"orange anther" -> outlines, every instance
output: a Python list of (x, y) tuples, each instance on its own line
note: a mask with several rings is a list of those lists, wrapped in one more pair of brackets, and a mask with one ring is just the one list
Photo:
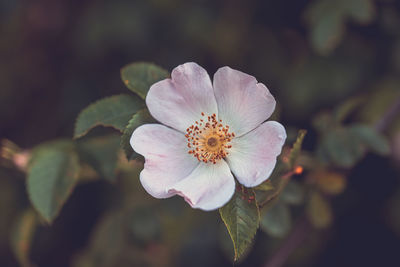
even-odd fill
[(229, 143), (234, 135), (234, 134), (229, 133), (229, 126), (221, 124), (222, 120), (217, 120), (216, 113), (209, 116), (203, 113), (202, 111), (201, 115), (208, 118), (208, 122), (206, 122), (202, 119), (193, 123), (193, 125), (189, 126), (187, 130), (187, 134), (185, 136), (188, 141), (188, 147), (192, 149), (192, 154), (200, 161), (207, 163), (209, 162), (215, 164), (220, 160), (226, 157), (228, 153), (225, 150), (232, 147)]

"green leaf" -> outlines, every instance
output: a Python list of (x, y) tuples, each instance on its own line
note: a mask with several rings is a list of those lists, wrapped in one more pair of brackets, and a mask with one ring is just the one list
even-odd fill
[(333, 220), (333, 215), (332, 210), (330, 204), (326, 199), (322, 197), (322, 195), (317, 192), (313, 192), (310, 197), (309, 202), (306, 209), (308, 217), (309, 218), (311, 223), (317, 228), (325, 228), (329, 226), (332, 222)]
[(121, 77), (125, 85), (132, 91), (137, 94), (142, 98), (145, 99), (148, 91), (151, 86), (152, 85), (157, 82), (168, 77), (169, 76), (169, 72), (160, 67), (151, 63), (139, 62), (137, 63), (133, 63), (126, 66), (121, 69)]
[(122, 132), (130, 119), (134, 113), (143, 108), (144, 104), (138, 97), (134, 96), (121, 94), (101, 99), (85, 108), (79, 115), (76, 121), (74, 134), (74, 138), (78, 138), (88, 133), (93, 128), (97, 126), (107, 126), (112, 127)]
[(242, 190), (238, 189), (228, 204), (219, 209), (220, 215), (228, 230), (230, 236), (233, 242), (234, 250), (235, 253), (234, 260), (238, 260), (246, 250), (247, 247), (251, 245), (253, 239), (259, 226), (260, 218), (259, 208), (255, 200), (255, 195), (254, 191), (250, 189), (246, 189), (242, 187)]
[(270, 208), (261, 216), (261, 220), (260, 227), (263, 231), (272, 236), (275, 237), (281, 238), (288, 234), (291, 228), (291, 216), (290, 211), (288, 206), (281, 201), (280, 201)]
[(373, 4), (371, 0), (339, 0), (335, 1), (325, 0), (320, 0), (312, 3), (307, 9), (305, 13), (305, 16), (310, 26), (311, 34), (311, 42), (317, 52), (321, 54), (327, 54), (334, 50), (339, 44), (343, 38), (345, 31), (345, 25), (348, 19), (351, 18), (359, 23), (368, 23), (373, 19), (375, 12)]
[(132, 116), (123, 132), (123, 134), (121, 138), (121, 146), (125, 153), (128, 160), (135, 158), (139, 155), (134, 152), (130, 144), (130, 139), (134, 130), (142, 124), (155, 122), (155, 121), (152, 117), (147, 109), (142, 109)]
[(314, 170), (308, 174), (308, 179), (317, 186), (320, 191), (327, 195), (337, 195), (342, 193), (346, 188), (347, 184), (347, 180), (344, 174), (340, 172), (336, 172), (331, 170), (322, 169)]
[(374, 129), (367, 125), (355, 124), (348, 127), (338, 127), (326, 133), (323, 137), (317, 151), (320, 157), (333, 163), (338, 166), (347, 168), (355, 165), (365, 154), (368, 148), (369, 149), (381, 155), (389, 155), (390, 149), (388, 142), (385, 137), (380, 134)]
[(389, 143), (385, 137), (374, 129), (374, 128), (367, 125), (355, 124), (357, 125), (352, 125), (349, 130), (350, 130), (352, 134), (354, 134), (356, 138), (360, 139), (363, 144), (367, 146), (370, 150), (381, 155), (388, 155), (390, 152), (390, 147)]
[(371, 22), (376, 14), (374, 5), (372, 0), (352, 0), (350, 1), (346, 1), (346, 6), (348, 14), (356, 21), (359, 23), (363, 24)]
[(33, 148), (31, 158), (28, 165), (32, 165), (35, 159), (37, 159), (40, 154), (44, 152), (45, 153), (50, 149), (55, 149), (65, 151), (75, 151), (76, 147), (74, 142), (70, 139), (57, 139), (53, 140), (41, 143)]
[(67, 199), (73, 190), (77, 182), (79, 171), (79, 163), (77, 154), (71, 151), (64, 151), (56, 149), (48, 149), (46, 150), (42, 150), (40, 154), (37, 154), (35, 158), (30, 165), (28, 170), (27, 185), (27, 190), (32, 204), (42, 217), (50, 224), (58, 214)]
[(33, 266), (30, 260), (30, 252), (33, 238), (36, 228), (38, 221), (35, 211), (31, 209), (28, 209), (22, 214), (16, 223), (12, 232), (11, 237), (11, 247), (14, 254), (20, 265), (24, 267), (29, 267)]
[(289, 157), (289, 167), (292, 168), (294, 167), (297, 159), (300, 154), (301, 150), (301, 147), (305, 136), (307, 132), (306, 130), (300, 130), (298, 134), (298, 136), (294, 144), (293, 143), (293, 147), (290, 152)]
[(345, 19), (346, 19), (344, 7), (341, 1), (320, 0), (309, 5), (305, 12), (305, 17), (310, 27), (310, 35), (311, 43), (316, 51), (322, 54), (328, 54), (339, 44), (342, 39), (345, 29)]
[[(232, 242), (232, 240), (227, 229), (224, 224), (220, 224), (218, 228), (218, 240), (219, 246), (223, 253), (226, 259), (230, 260), (228, 261), (233, 261), (234, 259), (234, 248)], [(254, 243), (251, 243), (245, 250), (242, 254), (240, 258), (235, 262), (234, 261), (235, 265), (237, 265), (245, 261), (247, 257), (252, 250), (254, 246)]]
[(281, 195), (280, 200), (281, 200), (285, 203), (293, 205), (298, 205), (303, 203), (305, 193), (303, 188), (300, 183), (297, 182), (293, 180), (291, 180), (286, 186), (282, 192)]
[(338, 127), (339, 128), (333, 129), (322, 137), (321, 143), (318, 149), (318, 153), (321, 157), (326, 159), (331, 162), (340, 167), (350, 167), (354, 165), (357, 161), (361, 159), (365, 152), (365, 147), (362, 143), (360, 139), (353, 134), (351, 134), (348, 128)]
[(116, 135), (109, 135), (111, 136), (106, 136), (91, 138), (87, 140), (83, 140), (78, 143), (78, 149), (81, 160), (87, 163), (95, 169), (99, 174), (103, 178), (109, 181), (115, 181), (115, 175), (118, 158), (119, 144), (120, 137)]
[(365, 96), (357, 96), (351, 98), (347, 100), (336, 108), (334, 112), (334, 117), (336, 121), (337, 122), (341, 123), (342, 122), (351, 114), (364, 103), (365, 103), (367, 99), (366, 98)]
[(321, 54), (324, 55), (328, 54), (336, 48), (341, 41), (343, 37), (345, 31), (345, 27), (342, 14), (335, 12), (331, 13), (328, 13), (325, 18), (320, 20), (311, 30), (311, 42), (315, 50)]

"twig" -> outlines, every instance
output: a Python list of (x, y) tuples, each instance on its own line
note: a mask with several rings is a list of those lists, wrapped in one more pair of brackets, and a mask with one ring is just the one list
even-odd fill
[(379, 132), (380, 132), (384, 131), (395, 118), (398, 113), (400, 113), (400, 95), (393, 104), (393, 105), (388, 108), (381, 118), (377, 121), (375, 125), (375, 129)]
[(305, 216), (304, 216), (299, 219), (292, 231), (286, 239), (283, 244), (273, 256), (266, 262), (265, 267), (279, 267), (283, 265), (291, 254), (297, 247), (301, 245), (306, 238), (309, 235), (313, 228), (311, 224)]
[[(309, 221), (307, 220), (306, 215), (299, 219), (292, 231), (283, 243), (283, 245), (273, 254), (272, 258), (268, 259), (268, 260), (264, 266), (267, 267), (278, 267), (282, 266), (297, 247), (301, 245), (306, 238), (313, 229), (313, 227)], [(374, 127), (379, 132), (383, 132), (390, 124), (396, 117), (397, 114), (400, 113), (400, 95), (395, 101), (386, 111), (382, 116), (376, 123)]]
[(290, 179), (293, 174), (293, 171), (290, 172), (282, 176), (281, 179), (282, 179), (279, 185), (277, 190), (270, 196), (268, 197), (264, 200), (259, 203), (258, 204), (260, 208), (264, 207), (265, 205), (269, 203), (275, 198), (279, 196), (288, 183)]

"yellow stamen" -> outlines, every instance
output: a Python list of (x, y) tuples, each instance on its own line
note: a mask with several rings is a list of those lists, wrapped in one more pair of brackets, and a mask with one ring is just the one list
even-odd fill
[(215, 113), (208, 117), (203, 111), (200, 115), (205, 117), (204, 120), (200, 119), (201, 124), (197, 121), (186, 129), (186, 133), (185, 137), (187, 138), (189, 151), (187, 152), (191, 154), (199, 160), (206, 163), (211, 161), (214, 165), (219, 160), (226, 157), (228, 153), (226, 150), (232, 147), (229, 143), (235, 135), (233, 132), (229, 134), (229, 126), (227, 125), (223, 126), (222, 119), (218, 121)]

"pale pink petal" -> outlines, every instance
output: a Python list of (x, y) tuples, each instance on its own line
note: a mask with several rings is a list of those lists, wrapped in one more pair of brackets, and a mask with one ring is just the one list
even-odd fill
[(181, 196), (194, 208), (198, 208), (204, 210), (213, 210), (221, 207), (229, 201), (233, 194), (235, 189), (235, 182), (231, 172), (227, 164), (224, 160), (221, 160), (215, 164), (205, 163), (200, 163), (198, 166), (190, 175), (173, 186), (169, 188), (169, 192), (177, 194)]
[(277, 156), (281, 153), (282, 147), (286, 138), (286, 132), (284, 128), (280, 123), (273, 121), (269, 121), (262, 124), (252, 131), (238, 138), (231, 140), (232, 146), (226, 159), (233, 173), (240, 183), (247, 187), (253, 187), (258, 185), (267, 179), (271, 174), (275, 166)]
[(183, 132), (197, 120), (201, 119), (201, 113), (203, 112), (208, 115), (217, 114), (217, 106), (210, 78), (206, 71), (200, 66), (195, 63), (186, 63), (177, 67), (172, 71), (171, 78), (160, 81), (151, 86), (146, 98), (146, 104), (152, 116), (159, 121), (164, 124)]
[(130, 142), (133, 149), (138, 153), (145, 157), (145, 161), (144, 168), (140, 174), (140, 180), (143, 186), (148, 193), (157, 198), (166, 198), (172, 196), (174, 193), (169, 193), (166, 189), (170, 187), (189, 175), (196, 167), (199, 163), (197, 159), (188, 154), (187, 143), (185, 136), (181, 133), (160, 124), (146, 124), (137, 128), (132, 135)]
[(214, 74), (214, 91), (218, 106), (218, 118), (222, 120), (224, 125), (225, 124), (229, 125), (231, 130), (238, 136), (240, 136), (252, 130), (270, 117), (274, 110), (276, 103), (274, 98), (264, 84), (258, 83), (254, 77), (239, 71), (226, 67), (222, 67)]

